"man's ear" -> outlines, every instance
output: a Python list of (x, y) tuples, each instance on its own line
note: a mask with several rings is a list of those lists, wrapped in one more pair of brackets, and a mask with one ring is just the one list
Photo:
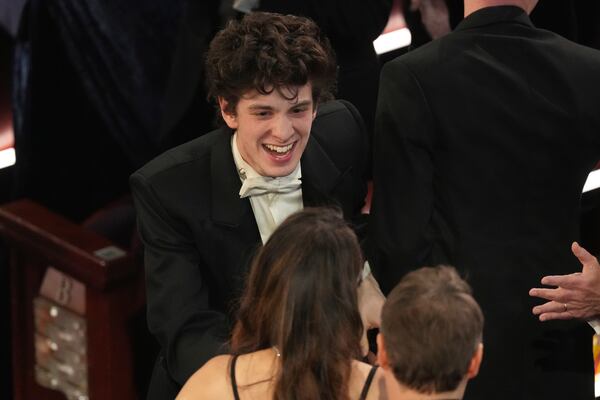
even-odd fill
[(318, 109), (318, 105), (314, 105), (314, 107), (312, 117), (313, 121), (316, 117)]
[(376, 339), (377, 343), (377, 361), (380, 366), (384, 369), (388, 370), (390, 368), (387, 353), (384, 342), (384, 338), (382, 334), (380, 333), (379, 332)]
[(470, 362), (469, 367), (466, 374), (468, 379), (471, 379), (477, 376), (479, 371), (483, 356), (483, 344), (481, 343), (480, 342)]
[(218, 101), (221, 114), (223, 119), (229, 128), (234, 129), (234, 130), (238, 128), (238, 122), (235, 113), (231, 113), (227, 111), (228, 102), (222, 97), (218, 97)]

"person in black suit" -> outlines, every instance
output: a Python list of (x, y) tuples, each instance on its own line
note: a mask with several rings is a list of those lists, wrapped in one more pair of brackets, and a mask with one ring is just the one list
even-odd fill
[[(216, 355), (227, 351), (226, 344), (236, 309), (235, 299), (240, 295), (251, 256), (285, 217), (305, 206), (336, 204), (359, 229), (361, 208), (365, 199), (368, 150), (366, 131), (359, 114), (351, 104), (343, 101), (322, 104), (313, 126), (318, 104), (327, 97), (335, 79), (335, 63), (327, 39), (320, 34), (315, 24), (305, 18), (266, 13), (252, 13), (240, 22), (232, 21), (212, 41), (207, 57), (207, 79), (210, 94), (218, 103), (225, 126), (166, 152), (133, 174), (131, 178), (131, 186), (138, 217), (138, 227), (145, 249), (146, 286), (149, 327), (162, 348), (149, 389), (149, 398), (174, 398), (183, 383), (206, 361)], [(379, 309), (383, 302), (381, 295), (374, 292), (372, 318), (364, 318), (367, 326), (378, 324)], [(371, 275), (364, 272), (374, 291), (378, 288)]]
[(386, 293), (408, 271), (423, 265), (453, 264), (467, 275), (486, 318), (484, 342), (486, 356), (480, 377), (468, 388), (466, 399), (593, 399), (593, 369), (591, 330), (579, 321), (560, 321), (541, 324), (529, 312), (534, 303), (527, 291), (545, 275), (564, 274), (577, 269), (577, 262), (568, 249), (579, 233), (580, 195), (588, 173), (600, 156), (600, 90), (600, 52), (569, 41), (549, 31), (534, 28), (528, 16), (537, 1), (465, 0), (465, 17), (454, 32), (387, 63), (382, 70), (374, 146), (374, 188), (370, 240), (374, 273)]

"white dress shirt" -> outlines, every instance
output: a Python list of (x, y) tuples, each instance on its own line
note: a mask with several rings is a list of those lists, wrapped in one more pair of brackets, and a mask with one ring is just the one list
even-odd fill
[(596, 318), (594, 319), (587, 320), (588, 324), (594, 329), (595, 333), (600, 335), (600, 319)]
[[(267, 193), (249, 196), (250, 201), (263, 245), (268, 239), (275, 229), (290, 215), (303, 209), (303, 202), (301, 186), (298, 189), (287, 193)], [(237, 146), (237, 131), (232, 135), (231, 146), (234, 160), (240, 179), (243, 183), (245, 179), (261, 177), (242, 157)], [(301, 178), (301, 167), (299, 162), (296, 168), (289, 176), (272, 178), (262, 177), (277, 185), (279, 180), (292, 180)], [(361, 277), (364, 281), (371, 273), (370, 264), (365, 261)], [(242, 194), (243, 186), (240, 191), (240, 197)]]
[[(276, 228), (282, 222), (290, 215), (303, 209), (303, 203), (301, 186), (297, 189), (287, 193), (267, 193), (249, 196), (254, 215), (261, 237), (262, 243), (265, 243)], [(242, 182), (248, 178), (254, 178), (260, 176), (249, 164), (244, 161), (239, 152), (236, 140), (237, 132), (232, 135), (231, 144), (234, 161)], [(281, 180), (301, 179), (301, 167), (299, 162), (296, 168), (289, 176), (272, 178), (264, 177), (266, 180), (270, 180), (276, 184)]]

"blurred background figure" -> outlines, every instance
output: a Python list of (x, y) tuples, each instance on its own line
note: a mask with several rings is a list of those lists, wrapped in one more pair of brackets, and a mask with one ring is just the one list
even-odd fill
[[(12, 169), (8, 169), (14, 164), (14, 138), (10, 96), (12, 63), (12, 54), (14, 43), (20, 24), (26, 0), (16, 0), (0, 2), (0, 205), (10, 199), (10, 189), (12, 185)], [(3, 317), (3, 333), (2, 337), (5, 342), (0, 344), (0, 370), (5, 371), (0, 377), (0, 398), (12, 398), (11, 350), (10, 317), (10, 304), (9, 267), (7, 262), (8, 252), (0, 240), (0, 313)]]
[(131, 172), (155, 155), (164, 147), (158, 127), (162, 113), (164, 93), (180, 17), (184, 5), (182, 0), (170, 2), (152, 1), (125, 4), (117, 1), (74, 1), (52, 2), (31, 0), (25, 9), (17, 38), (14, 58), (13, 102), (16, 157), (19, 161), (15, 167), (13, 198), (29, 197), (76, 221), (82, 221), (93, 212), (128, 193), (127, 178)]
[(402, 0), (402, 9), (406, 24), (411, 33), (411, 48), (416, 48), (432, 40), (443, 36), (449, 33), (463, 19), (463, 4), (462, 0)]
[[(15, 145), (17, 163), (0, 171), (0, 198), (2, 203), (13, 199), (28, 198), (73, 221), (104, 235), (125, 249), (135, 245), (134, 212), (129, 196), (128, 176), (137, 168), (163, 150), (185, 139), (162, 136), (161, 126), (165, 108), (165, 96), (169, 74), (174, 58), (176, 39), (184, 28), (182, 17), (188, 5), (184, 0), (165, 1), (159, 0), (128, 2), (97, 0), (52, 2), (32, 0), (1, 2), (0, 7), (2, 38), (0, 113), (3, 128), (7, 114), (11, 123), (9, 133), (1, 132), (1, 144)], [(137, 319), (131, 322), (132, 332), (142, 352), (137, 354), (136, 373), (140, 378), (140, 397), (144, 396), (151, 362), (144, 363), (144, 357), (154, 358), (154, 343), (147, 332), (144, 313), (142, 309)], [(203, 2), (208, 26), (218, 26), (218, 2)], [(10, 290), (5, 288), (1, 309), (7, 309)], [(1, 270), (4, 275), (8, 270), (3, 256)], [(0, 389), (10, 391), (10, 386), (2, 384)], [(8, 285), (8, 279), (1, 278), (2, 285)], [(11, 398), (10, 394), (2, 393), (1, 398)], [(3, 363), (11, 358), (7, 356), (1, 358)], [(9, 344), (2, 346), (3, 355)]]

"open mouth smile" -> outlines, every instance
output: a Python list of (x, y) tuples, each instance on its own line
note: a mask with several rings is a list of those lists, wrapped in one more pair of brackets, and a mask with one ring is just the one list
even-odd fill
[(263, 148), (265, 148), (268, 152), (277, 156), (283, 156), (290, 152), (296, 143), (297, 142), (294, 142), (284, 146), (278, 146), (270, 144), (263, 144)]

